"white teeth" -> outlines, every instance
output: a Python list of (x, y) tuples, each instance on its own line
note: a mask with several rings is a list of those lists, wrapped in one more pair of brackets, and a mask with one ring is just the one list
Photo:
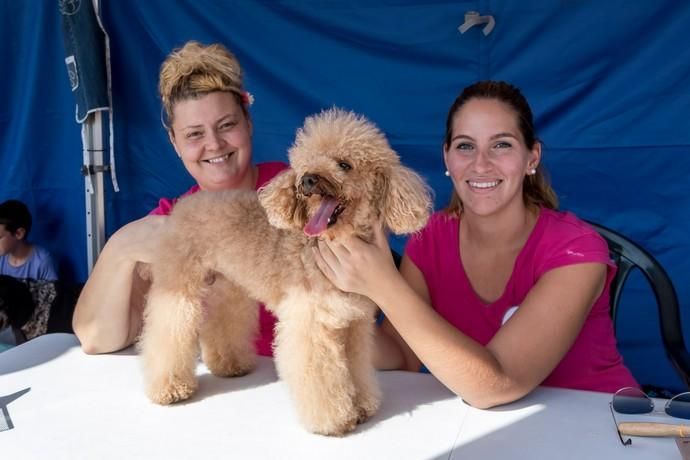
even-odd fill
[(229, 158), (230, 154), (227, 154), (222, 156), (206, 160), (208, 163), (215, 164), (220, 163), (225, 161)]
[(468, 183), (471, 187), (475, 188), (486, 189), (490, 188), (495, 187), (501, 182), (497, 180), (498, 181), (486, 182), (478, 182), (468, 181)]

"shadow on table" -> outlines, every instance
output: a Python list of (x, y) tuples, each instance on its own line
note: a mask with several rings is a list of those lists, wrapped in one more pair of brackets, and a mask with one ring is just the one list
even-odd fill
[(253, 371), (243, 376), (233, 377), (219, 377), (209, 373), (205, 373), (198, 375), (199, 388), (195, 395), (186, 402), (190, 403), (194, 403), (211, 397), (216, 395), (229, 393), (258, 387), (279, 381), (274, 366), (271, 360), (266, 360), (271, 362), (261, 364)]
[[(422, 406), (438, 401), (458, 398), (454, 394), (431, 376), (397, 371), (378, 372), (381, 391), (383, 396), (380, 409), (371, 419), (357, 427), (356, 432), (365, 432), (375, 427), (378, 423), (401, 414), (411, 413)], [(199, 385), (196, 393), (188, 400), (177, 403), (179, 405), (192, 404), (216, 396), (268, 385), (279, 381), (272, 358), (259, 358), (260, 362), (254, 371), (244, 376), (226, 378), (214, 376), (206, 371), (196, 371)], [(429, 385), (429, 379), (433, 379), (433, 384)]]
[(138, 355), (138, 353), (135, 346), (133, 345), (132, 345), (127, 348), (123, 349), (116, 352), (110, 353), (110, 355), (121, 356), (134, 356)]
[(364, 432), (374, 428), (378, 423), (402, 414), (412, 413), (422, 406), (438, 401), (450, 399), (457, 399), (459, 406), (461, 403), (459, 398), (429, 374), (420, 374), (401, 371), (379, 371), (378, 375), (382, 396), (382, 401), (379, 411), (368, 421), (357, 427), (356, 432)]
[[(65, 333), (58, 333), (54, 334), (47, 334), (31, 340), (19, 346), (10, 349), (0, 354), (0, 375), (8, 374), (39, 365), (56, 358), (66, 352), (70, 349), (79, 346), (79, 342), (74, 335)], [(45, 346), (45, 341), (50, 341), (50, 346)]]
[[(217, 395), (230, 394), (234, 392), (251, 389), (273, 383), (279, 381), (272, 358), (260, 357), (256, 369), (246, 375), (233, 377), (221, 377), (211, 374), (200, 360), (196, 372), (198, 386), (197, 390), (189, 399), (181, 401), (175, 403), (175, 406), (183, 406), (189, 404), (194, 404)], [(117, 353), (120, 355), (137, 355), (135, 347), (131, 347)]]
[(432, 459), (464, 459), (468, 458), (497, 459), (532, 459), (551, 458), (568, 459), (607, 458), (646, 459), (677, 458), (678, 453), (672, 439), (635, 438), (631, 447), (623, 446), (618, 437), (608, 407), (611, 394), (563, 390), (542, 387), (518, 402), (488, 410), (469, 408), (460, 433), (452, 451)]

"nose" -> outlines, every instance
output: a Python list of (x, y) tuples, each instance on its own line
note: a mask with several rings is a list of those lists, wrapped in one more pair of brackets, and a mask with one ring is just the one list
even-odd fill
[(301, 182), (302, 190), (304, 194), (312, 194), (314, 187), (318, 184), (319, 180), (319, 176), (315, 174), (307, 174), (302, 177)]
[(481, 171), (485, 170), (490, 169), (491, 165), (490, 157), (489, 156), (489, 152), (485, 149), (480, 149), (477, 153), (475, 161), (475, 169)]
[(207, 143), (206, 148), (210, 150), (218, 150), (221, 148), (224, 141), (223, 136), (213, 130), (211, 130), (207, 138)]

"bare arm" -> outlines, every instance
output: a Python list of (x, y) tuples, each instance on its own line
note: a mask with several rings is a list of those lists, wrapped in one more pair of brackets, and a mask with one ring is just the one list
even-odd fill
[[(377, 332), (376, 338), (375, 365), (378, 369), (384, 370), (399, 369), (417, 372), (420, 368), (422, 363), (415, 353), (407, 344), (395, 328), (386, 316)], [(405, 278), (416, 293), (428, 304), (430, 304), (430, 300), (427, 286), (421, 273), (418, 277), (414, 276), (415, 272), (419, 273), (419, 271), (404, 254), (400, 267), (400, 274)]]
[(517, 312), (499, 331), (485, 348), (456, 329), (430, 307), (422, 273), (408, 260), (403, 260), (402, 275), (389, 270), (381, 258), (379, 235), (372, 245), (353, 239), (343, 243), (320, 248), (323, 258), (317, 260), (325, 275), (341, 289), (366, 295), (380, 306), (392, 324), (411, 349), (438, 379), (467, 402), (477, 407), (486, 408), (516, 400), (528, 393), (543, 381), (561, 360), (576, 338), (592, 305), (602, 290), (605, 282), (605, 266), (601, 264), (582, 264), (557, 268), (546, 273), (532, 289)]
[(375, 334), (373, 360), (375, 368), (381, 370), (393, 370), (406, 369), (405, 357), (401, 345), (402, 339), (387, 319), (384, 319), (383, 323), (376, 329)]
[(78, 299), (73, 318), (73, 328), (82, 345), (83, 350), (90, 354), (113, 352), (131, 345), (141, 330), (143, 314), (144, 297), (150, 284), (141, 277), (135, 269), (138, 265), (150, 262), (159, 228), (166, 219), (161, 216), (147, 216), (123, 227), (110, 238), (99, 257)]

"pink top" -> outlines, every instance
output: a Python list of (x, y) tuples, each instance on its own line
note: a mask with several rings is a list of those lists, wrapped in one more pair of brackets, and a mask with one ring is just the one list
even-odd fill
[[(256, 351), (259, 355), (272, 357), (272, 348), (276, 318), (261, 303), (260, 307), (259, 320), (260, 321), (259, 332), (255, 342)], [(281, 162), (266, 162), (257, 164), (258, 172), (256, 187), (257, 190), (264, 185), (279, 173), (290, 166)], [(185, 193), (179, 197), (171, 199), (167, 198), (160, 199), (158, 207), (152, 210), (148, 215), (169, 215), (178, 199), (192, 194), (197, 192), (201, 189), (198, 185), (194, 185)]]
[(542, 275), (553, 268), (587, 262), (599, 262), (608, 265), (606, 285), (601, 295), (596, 301), (572, 347), (548, 377), (544, 381), (542, 385), (612, 393), (625, 386), (638, 386), (619, 354), (609, 313), (609, 288), (617, 268), (610, 259), (607, 244), (594, 229), (570, 213), (542, 208), (536, 224), (515, 262), (514, 269), (501, 297), (491, 304), (484, 303), (474, 291), (461, 264), (459, 243), (459, 219), (442, 212), (435, 213), (422, 231), (407, 242), (406, 254), (424, 275), (433, 307), (447, 321), (482, 345), (486, 345), (523, 300)]

